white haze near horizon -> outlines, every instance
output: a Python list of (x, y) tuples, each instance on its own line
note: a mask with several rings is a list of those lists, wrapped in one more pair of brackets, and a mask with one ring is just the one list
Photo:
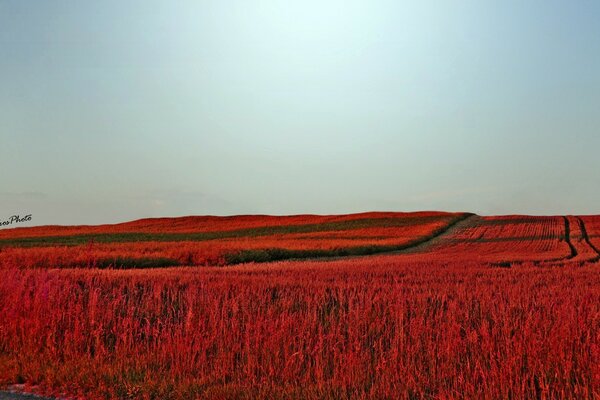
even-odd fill
[(33, 214), (30, 225), (108, 223), (155, 216), (252, 214), (343, 213), (376, 210), (402, 211), (423, 210), (469, 211), (484, 214), (600, 214), (600, 112), (600, 3), (592, 1), (273, 1), (66, 1), (0, 0), (0, 222), (15, 214)]

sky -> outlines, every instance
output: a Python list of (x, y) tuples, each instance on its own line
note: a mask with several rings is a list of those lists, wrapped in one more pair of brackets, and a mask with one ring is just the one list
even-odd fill
[(592, 0), (420, 1), (345, 0), (261, 1), (156, 1), (0, 0), (0, 221), (19, 215), (33, 214), (29, 225), (111, 223), (156, 216), (259, 214), (335, 214), (375, 210), (398, 211), (429, 210), (469, 211), (481, 214), (600, 214), (600, 2)]

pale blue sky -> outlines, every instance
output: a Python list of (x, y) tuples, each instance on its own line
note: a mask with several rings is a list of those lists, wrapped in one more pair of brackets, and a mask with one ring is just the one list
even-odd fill
[(523, 213), (537, 214), (600, 213), (600, 2), (596, 1), (223, 1), (66, 1), (0, 0), (0, 221), (14, 214), (33, 214), (32, 225), (113, 222), (151, 216), (256, 213), (341, 213), (371, 210), (463, 210), (486, 214)]

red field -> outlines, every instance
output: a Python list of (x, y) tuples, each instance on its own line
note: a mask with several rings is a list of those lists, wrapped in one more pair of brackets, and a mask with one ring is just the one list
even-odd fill
[[(600, 266), (599, 259), (600, 217), (481, 217), (464, 214), (382, 214), (324, 217), (315, 216), (159, 219), (99, 227), (48, 227), (0, 231), (0, 385), (23, 383), (37, 392), (89, 399), (357, 398), (454, 399), (592, 399), (600, 397)], [(270, 262), (212, 267), (247, 260)], [(271, 262), (285, 257), (318, 259)], [(168, 268), (167, 259), (188, 267)]]
[[(443, 239), (440, 243), (430, 250), (439, 258), (447, 258), (509, 263), (532, 262), (538, 263), (556, 261), (566, 262), (572, 258), (572, 250), (566, 234), (567, 226), (564, 217), (537, 217), (512, 216), (508, 217), (473, 217), (473, 221), (452, 235)], [(585, 245), (580, 248), (585, 251)], [(575, 228), (571, 223), (571, 229)], [(571, 242), (574, 236), (570, 236)]]
[(192, 265), (219, 265), (253, 261), (273, 261), (281, 259), (329, 256), (362, 255), (401, 249), (430, 238), (468, 215), (430, 212), (426, 213), (368, 213), (343, 216), (305, 216), (289, 217), (247, 216), (236, 218), (197, 217), (145, 220), (122, 224), (96, 227), (55, 227), (25, 228), (0, 231), (0, 267), (29, 268), (100, 267), (139, 266), (154, 267)]
[(118, 224), (90, 226), (48, 226), (25, 228), (19, 228), (0, 230), (0, 238), (14, 238), (48, 236), (63, 236), (102, 233), (128, 233), (132, 232), (159, 233), (169, 232), (174, 233), (227, 232), (245, 229), (268, 227), (289, 227), (316, 224), (335, 223), (364, 220), (394, 218), (399, 219), (412, 219), (443, 218), (457, 214), (438, 212), (417, 212), (411, 213), (389, 212), (370, 212), (356, 214), (327, 216), (313, 215), (280, 216), (258, 215), (235, 216), (227, 217), (199, 216), (172, 218), (160, 218), (144, 219)]

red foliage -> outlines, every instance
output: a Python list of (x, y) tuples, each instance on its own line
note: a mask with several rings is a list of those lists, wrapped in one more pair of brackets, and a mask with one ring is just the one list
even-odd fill
[[(600, 398), (600, 263), (596, 244), (600, 235), (600, 217), (473, 217), (451, 228), (446, 234), (406, 253), (325, 261), (292, 261), (218, 268), (173, 268), (142, 270), (95, 270), (98, 261), (117, 257), (174, 259), (183, 264), (223, 264), (223, 255), (232, 251), (274, 248), (292, 250), (350, 248), (362, 245), (403, 244), (426, 238), (451, 223), (446, 213), (438, 218), (397, 226), (371, 226), (364, 228), (174, 242), (96, 243), (70, 247), (3, 247), (0, 256), (0, 385), (23, 382), (48, 395), (63, 393), (84, 399), (243, 399), (258, 398), (281, 399), (351, 398), (450, 399), (457, 398), (506, 399)], [(200, 225), (191, 217), (174, 223), (172, 233), (195, 229), (243, 229), (278, 223), (309, 224), (361, 216), (246, 217), (223, 219)], [(27, 231), (13, 230), (3, 238), (36, 235), (79, 234), (99, 227), (37, 228)], [(105, 229), (164, 231), (169, 223), (165, 220), (153, 220)]]
[(511, 269), (491, 268), (479, 264), (445, 263), (405, 263), (403, 257), (388, 256), (329, 262), (288, 262), (257, 266), (242, 266), (225, 269), (197, 268), (143, 271), (45, 270), (4, 270), (0, 291), (0, 383), (27, 382), (50, 394), (65, 392), (88, 399), (113, 398), (169, 399), (214, 398), (513, 398), (594, 398), (600, 395), (600, 274), (597, 265), (581, 268), (538, 268), (527, 266)]

